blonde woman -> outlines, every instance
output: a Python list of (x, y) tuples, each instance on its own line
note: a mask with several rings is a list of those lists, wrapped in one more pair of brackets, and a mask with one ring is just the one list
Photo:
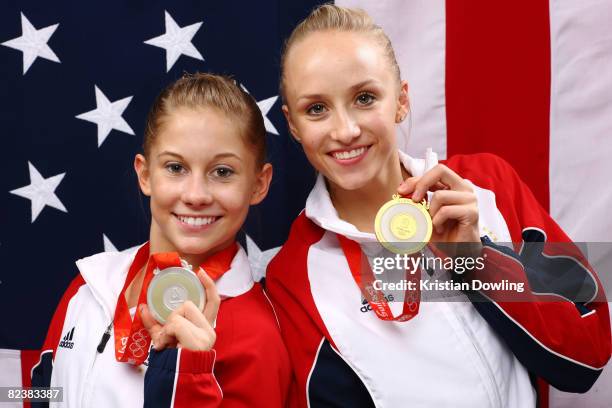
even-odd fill
[[(291, 376), (289, 361), (272, 308), (260, 284), (254, 282), (245, 252), (236, 241), (236, 234), (243, 224), (250, 205), (259, 203), (266, 196), (272, 173), (271, 165), (266, 162), (265, 130), (261, 114), (254, 100), (229, 78), (210, 74), (186, 75), (167, 87), (154, 102), (146, 123), (143, 152), (135, 156), (134, 165), (142, 192), (150, 198), (152, 217), (149, 242), (122, 252), (105, 252), (78, 261), (79, 274), (65, 293), (51, 323), (39, 362), (33, 370), (33, 386), (63, 387), (63, 407), (285, 407)], [(195, 272), (206, 290), (206, 302), (202, 308), (188, 300), (176, 308), (160, 323), (147, 305), (147, 291), (155, 270), (188, 265)], [(173, 291), (163, 301), (172, 302)]]
[[(267, 269), (267, 286), (276, 309), (295, 373), (296, 404), (301, 407), (531, 407), (547, 403), (547, 382), (560, 389), (583, 393), (593, 384), (610, 356), (610, 329), (607, 302), (595, 274), (577, 258), (567, 261), (593, 289), (589, 302), (575, 303), (568, 299), (546, 302), (529, 290), (523, 302), (505, 302), (485, 299), (477, 293), (460, 294), (464, 302), (422, 302), (417, 308), (399, 308), (402, 314), (391, 319), (363, 299), (355, 267), (367, 243), (374, 242), (374, 220), (378, 209), (398, 191), (418, 202), (427, 197), (433, 222), (432, 242), (471, 243), (472, 254), (484, 256), (489, 274), (501, 273), (534, 285), (565, 273), (540, 253), (527, 257), (492, 242), (565, 242), (570, 240), (543, 209), (510, 166), (497, 157), (485, 154), (454, 157), (424, 173), (424, 163), (397, 150), (396, 127), (409, 112), (408, 84), (402, 80), (390, 40), (365, 12), (331, 5), (320, 6), (296, 27), (286, 44), (282, 58), (281, 88), (284, 100), (283, 110), (292, 134), (319, 175), (303, 211), (293, 224), (288, 240)], [(434, 271), (442, 278), (454, 278), (454, 271)]]

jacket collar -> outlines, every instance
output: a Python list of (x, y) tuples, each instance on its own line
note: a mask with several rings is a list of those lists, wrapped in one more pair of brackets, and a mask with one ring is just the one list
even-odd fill
[[(80, 272), (94, 297), (111, 319), (114, 314), (117, 300), (125, 281), (129, 269), (138, 251), (145, 244), (119, 252), (104, 252), (78, 260), (76, 264)], [(246, 292), (252, 288), (254, 283), (246, 253), (240, 245), (238, 251), (231, 263), (230, 269), (216, 281), (216, 288), (222, 300), (227, 298), (236, 297)]]
[[(360, 243), (377, 242), (374, 234), (359, 231), (355, 226), (339, 218), (338, 214), (332, 203), (323, 175), (319, 174), (315, 184), (308, 197), (306, 202), (305, 213), (306, 217), (325, 230), (343, 235)], [(408, 172), (414, 176), (419, 176), (424, 173), (425, 165), (425, 160), (421, 159), (416, 159), (398, 150), (399, 157), (403, 166)]]

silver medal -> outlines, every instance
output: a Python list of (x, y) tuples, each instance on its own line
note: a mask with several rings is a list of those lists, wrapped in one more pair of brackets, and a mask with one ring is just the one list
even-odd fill
[(147, 291), (147, 301), (149, 309), (157, 321), (164, 324), (170, 314), (188, 300), (192, 301), (201, 311), (205, 303), (205, 291), (197, 275), (192, 271), (190, 267), (170, 267), (162, 270), (156, 269)]

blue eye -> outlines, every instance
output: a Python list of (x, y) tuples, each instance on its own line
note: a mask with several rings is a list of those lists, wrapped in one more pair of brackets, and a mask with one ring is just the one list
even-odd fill
[(234, 174), (235, 172), (231, 168), (227, 167), (218, 167), (213, 170), (213, 172), (216, 177), (223, 178), (227, 178)]
[(168, 172), (172, 174), (179, 174), (184, 172), (185, 170), (185, 168), (179, 163), (169, 163), (165, 165), (165, 167)]
[(375, 98), (375, 96), (370, 93), (366, 92), (362, 93), (357, 96), (357, 103), (360, 105), (365, 106), (369, 105), (374, 102)]
[(318, 103), (312, 105), (307, 109), (307, 113), (313, 115), (320, 115), (324, 113), (325, 111), (325, 106), (322, 104)]

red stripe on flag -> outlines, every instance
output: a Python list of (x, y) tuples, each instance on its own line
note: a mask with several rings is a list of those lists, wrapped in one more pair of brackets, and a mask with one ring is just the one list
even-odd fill
[(544, 208), (549, 209), (549, 191), (548, 180), (549, 156), (550, 66), (549, 1), (518, 0), (513, 2), (501, 2), (486, 0), (453, 1), (446, 1), (446, 82), (447, 140), (448, 156), (461, 153), (489, 152), (497, 154), (510, 162), (531, 189)]

